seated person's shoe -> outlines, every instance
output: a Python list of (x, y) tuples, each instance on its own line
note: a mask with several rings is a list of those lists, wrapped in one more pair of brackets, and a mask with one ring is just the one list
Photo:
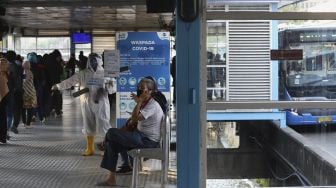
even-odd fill
[(106, 151), (105, 150), (104, 144), (105, 146), (104, 142), (100, 142), (96, 144), (96, 148), (98, 148), (98, 150), (102, 151)]
[(116, 172), (118, 174), (131, 174), (132, 172), (132, 168), (129, 166), (123, 166), (119, 168)]
[(116, 182), (103, 181), (101, 182), (96, 183), (96, 186), (115, 186), (116, 184)]

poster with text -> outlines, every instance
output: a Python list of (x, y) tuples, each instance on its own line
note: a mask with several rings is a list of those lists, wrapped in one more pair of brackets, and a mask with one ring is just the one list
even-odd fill
[(105, 77), (110, 77), (114, 78), (119, 76), (120, 70), (119, 53), (119, 51), (117, 50), (104, 50), (104, 67)]
[(152, 76), (155, 80), (159, 90), (164, 93), (168, 101), (170, 94), (170, 70), (169, 72), (170, 64), (170, 37), (168, 32), (121, 32), (117, 34), (117, 48), (119, 51), (120, 67), (128, 67), (128, 71), (121, 72), (117, 80), (117, 111), (117, 126), (121, 127), (130, 115), (136, 105), (135, 101), (131, 99), (130, 95), (132, 92), (136, 93), (137, 85), (142, 78), (148, 76)]

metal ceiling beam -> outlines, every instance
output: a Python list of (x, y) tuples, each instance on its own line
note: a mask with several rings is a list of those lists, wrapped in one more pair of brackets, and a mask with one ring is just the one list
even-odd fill
[(336, 108), (336, 101), (248, 101), (240, 102), (229, 101), (225, 102), (206, 102), (207, 110), (215, 110), (238, 109), (299, 109), (308, 108), (323, 109)]
[(243, 12), (239, 11), (233, 12), (224, 12), (214, 11), (210, 11), (206, 13), (206, 19), (209, 20), (335, 20), (336, 18), (336, 12), (251, 12)]
[(26, 1), (10, 0), (1, 0), (0, 2), (0, 6), (8, 8), (11, 7), (71, 7), (92, 6), (97, 7), (102, 6), (123, 6), (142, 5), (146, 5), (146, 1), (144, 0), (48, 0), (42, 1), (30, 0)]

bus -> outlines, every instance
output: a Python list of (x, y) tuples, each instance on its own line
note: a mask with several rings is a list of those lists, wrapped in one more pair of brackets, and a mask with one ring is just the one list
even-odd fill
[[(287, 60), (279, 61), (279, 100), (307, 101), (336, 100), (336, 58), (336, 28), (302, 28), (298, 29), (288, 29), (279, 32), (279, 49), (289, 50), (298, 49), (303, 49), (303, 56), (302, 60)], [(336, 109), (325, 109), (323, 107), (316, 109), (286, 109), (286, 121), (288, 126), (313, 125), (324, 124), (326, 125), (336, 123)]]

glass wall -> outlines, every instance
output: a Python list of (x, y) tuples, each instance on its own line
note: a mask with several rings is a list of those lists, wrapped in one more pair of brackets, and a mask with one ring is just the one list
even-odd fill
[(62, 54), (62, 56), (64, 60), (68, 60), (70, 56), (70, 38), (68, 37), (21, 37), (20, 39), (21, 41), (20, 48), (15, 48), (17, 49), (17, 53), (23, 55), (21, 56), (26, 57), (27, 54), (31, 52), (35, 52), (39, 55), (42, 55), (46, 53), (51, 53), (53, 50), (58, 49)]

